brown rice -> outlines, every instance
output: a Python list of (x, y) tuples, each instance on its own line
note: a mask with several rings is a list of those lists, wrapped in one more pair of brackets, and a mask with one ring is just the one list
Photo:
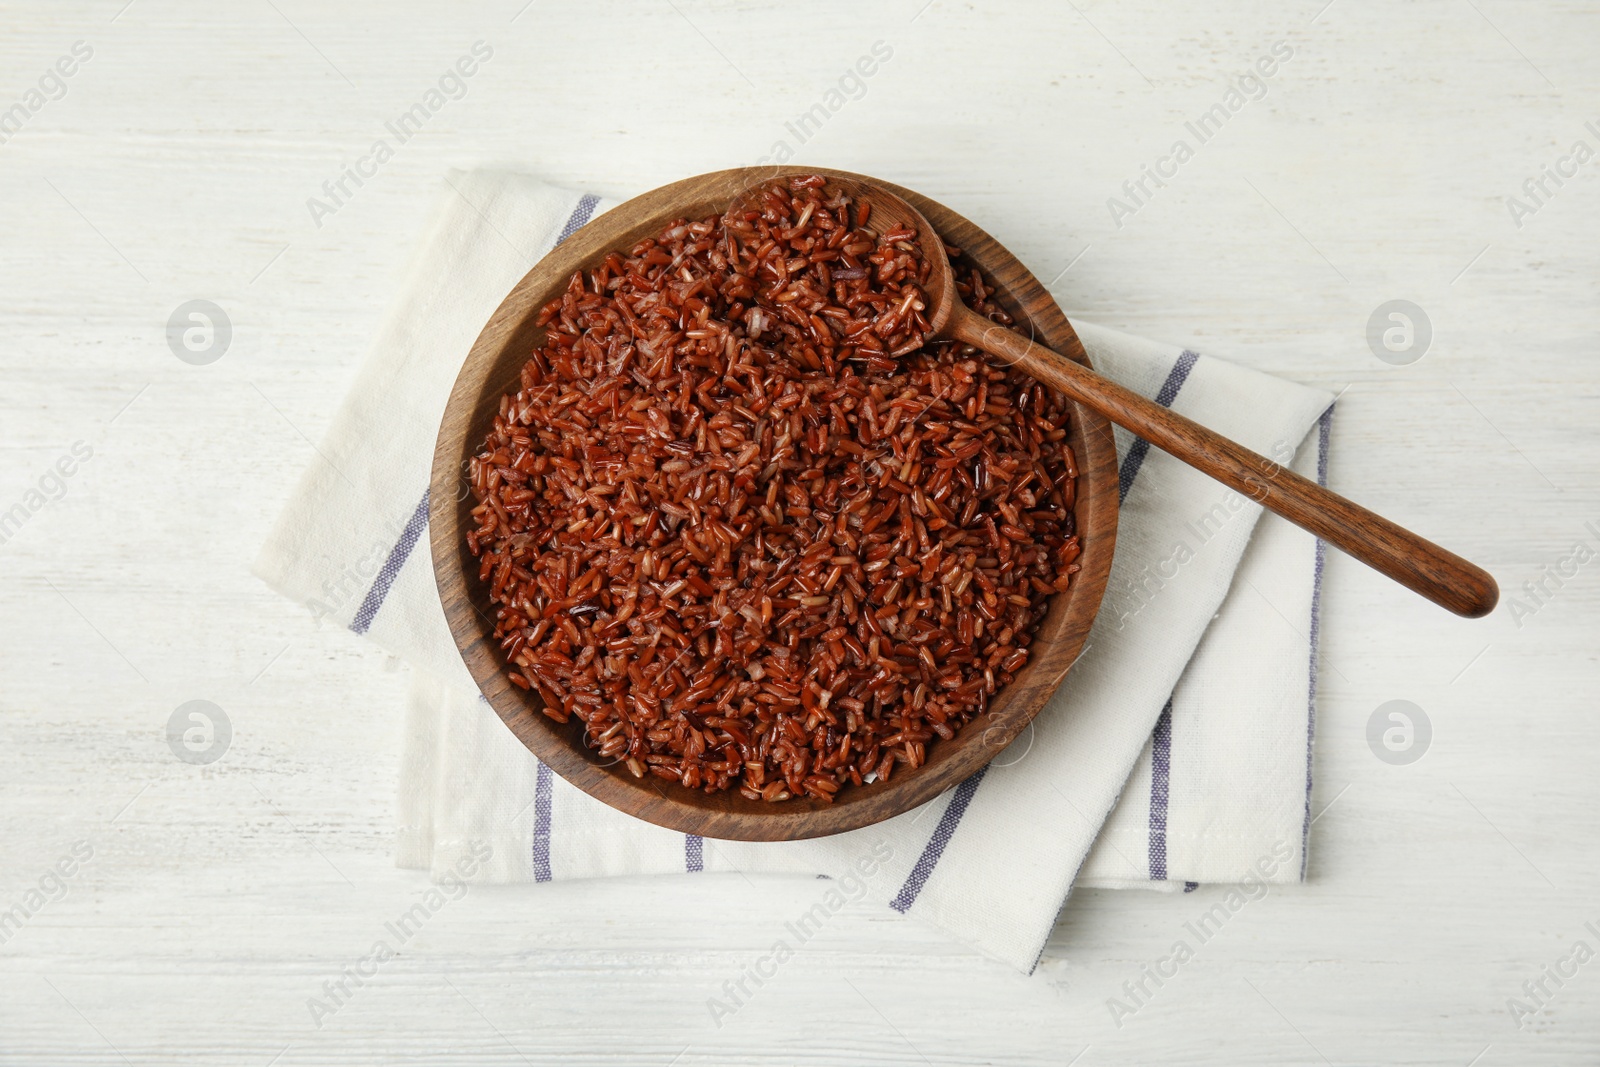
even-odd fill
[[(572, 277), (564, 293), (541, 311), (547, 339), (531, 355), (470, 470), (477, 526), (466, 535), (488, 589), (512, 683), (539, 691), (553, 720), (581, 719), (587, 744), (630, 769), (709, 791), (737, 788), (749, 799), (820, 798), (925, 762), (928, 746), (976, 717), (1023, 666), (1051, 595), (1066, 588), (1079, 551), (1073, 519), (1075, 463), (1066, 441), (1066, 404), (1056, 392), (964, 345), (927, 341), (919, 233), (871, 228), (871, 206), (831, 191), (820, 176), (771, 183), (759, 211), (682, 221)], [(950, 248), (963, 301), (999, 322), (1010, 323), (978, 272)]]

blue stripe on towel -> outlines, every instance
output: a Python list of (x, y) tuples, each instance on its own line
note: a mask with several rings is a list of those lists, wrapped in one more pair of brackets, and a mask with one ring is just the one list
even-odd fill
[[(1152, 771), (1149, 822), (1148, 861), (1151, 880), (1165, 880), (1167, 876), (1167, 825), (1170, 788), (1172, 699), (1170, 695), (1152, 735)], [(1184, 350), (1156, 395), (1155, 401), (1165, 407), (1171, 406), (1197, 361), (1197, 353)], [(1126, 497), (1149, 451), (1149, 441), (1135, 437), (1119, 471), (1119, 503)]]
[[(1155, 402), (1165, 407), (1171, 406), (1198, 359), (1197, 353), (1185, 350), (1181, 354), (1155, 397)], [(1125, 499), (1149, 451), (1150, 445), (1144, 438), (1135, 437), (1119, 469), (1119, 503)]]
[(538, 762), (536, 771), (534, 828), (532, 846), (532, 860), (536, 882), (549, 882), (553, 877), (550, 859), (550, 846), (553, 799), (553, 773), (544, 763)]
[(912, 906), (948, 844), (988, 768), (987, 765), (956, 786), (950, 801), (933, 834), (899, 893), (891, 902), (891, 907), (903, 914)]
[(1148, 848), (1150, 880), (1164, 881), (1167, 877), (1167, 821), (1169, 797), (1171, 757), (1172, 715), (1173, 700), (1170, 696), (1156, 724), (1152, 739), (1152, 766)]
[[(1308, 722), (1306, 756), (1306, 783), (1305, 810), (1302, 837), (1302, 862), (1300, 876), (1303, 882), (1307, 872), (1312, 793), (1312, 758), (1315, 722), (1315, 710), (1318, 676), (1318, 647), (1320, 632), (1320, 597), (1327, 544), (1319, 538), (1315, 546), (1314, 580), (1309, 630)], [(1318, 447), (1317, 480), (1320, 485), (1326, 486), (1329, 446), (1334, 405), (1330, 405), (1318, 421)]]
[(378, 611), (384, 602), (394, 581), (414, 548), (427, 521), (429, 496), (425, 491), (358, 609), (349, 627), (355, 633), (363, 635), (367, 633)]
[[(365, 597), (349, 627), (353, 632), (363, 635), (367, 633), (376, 615), (383, 605), (395, 579), (416, 545), (428, 516), (428, 494), (425, 490), (422, 498)], [(556, 237), (553, 245), (559, 245), (590, 220), (600, 199), (593, 194), (584, 193)]]
[(597, 196), (585, 192), (580, 198), (579, 202), (570, 216), (556, 237), (554, 244), (558, 245), (562, 243), (589, 221), (599, 200)]

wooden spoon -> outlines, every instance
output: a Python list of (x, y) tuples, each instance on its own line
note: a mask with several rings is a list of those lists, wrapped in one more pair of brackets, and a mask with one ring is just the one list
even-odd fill
[[(1261, 455), (1092, 371), (1071, 356), (1081, 356), (1081, 350), (1062, 355), (967, 308), (957, 296), (954, 277), (943, 243), (921, 214), (898, 196), (870, 183), (830, 176), (829, 183), (857, 202), (871, 203), (871, 228), (882, 234), (900, 223), (916, 231), (930, 269), (926, 289), (929, 305), (924, 311), (932, 337), (968, 343), (1020, 369), (1218, 481), (1248, 497), (1387, 576), (1458, 615), (1475, 618), (1489, 614), (1500, 595), (1493, 577), (1472, 563)], [(759, 211), (764, 182), (737, 199), (732, 209)]]

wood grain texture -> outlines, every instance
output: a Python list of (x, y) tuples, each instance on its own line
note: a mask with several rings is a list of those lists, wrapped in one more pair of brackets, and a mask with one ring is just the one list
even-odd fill
[(1078, 366), (1081, 344), (1057, 352), (1014, 330), (1007, 330), (957, 304), (942, 332), (1014, 364), (1119, 425), (1439, 605), (1467, 618), (1481, 618), (1493, 610), (1500, 596), (1495, 580), (1485, 570), (1432, 542), (1170, 409)]
[[(0, 1062), (8, 1065), (623, 1064), (633, 1067), (1022, 1064), (1439, 1065), (1585, 1064), (1600, 1050), (1600, 963), (1588, 963), (1523, 1030), (1506, 1009), (1597, 917), (1600, 569), (1546, 579), (1600, 518), (1599, 191), (1592, 161), (1517, 228), (1504, 200), (1581, 137), (1600, 97), (1600, 5), (1589, 0), (1185, 4), (1162, 0), (986, 5), (617, 0), (609, 5), (276, 0), (273, 5), (137, 1), (10, 3), (0, 33), (7, 107), (80, 38), (96, 55), (0, 152), (6, 256), (0, 257), (0, 505), (11, 506), (81, 437), (96, 454), (0, 553), (0, 903), (18, 900), (76, 839), (93, 841), (97, 858), (0, 952)], [(1022, 979), (923, 924), (882, 909), (850, 906), (721, 1028), (705, 1008), (818, 899), (821, 882), (731, 874), (475, 889), (447, 909), (321, 1028), (305, 1006), (427, 888), (423, 874), (393, 869), (393, 792), (407, 675), (370, 644), (265, 591), (247, 569), (345, 394), (451, 167), (505, 166), (619, 198), (712, 168), (754, 164), (781, 140), (806, 164), (892, 177), (979, 221), (1037, 274), (1068, 314), (1339, 392), (1328, 477), (1333, 487), (1481, 562), (1504, 581), (1505, 603), (1483, 622), (1457, 620), (1334, 552), (1323, 585), (1309, 882), (1251, 903), (1119, 1027), (1106, 1005), (1226, 893), (1075, 892), (1032, 979)], [(479, 75), (320, 227), (305, 206), (480, 36), (496, 50)], [(165, 345), (167, 316), (195, 296), (217, 300), (233, 318), (233, 349), (209, 368), (180, 364)], [(173, 708), (203, 696), (233, 717), (234, 747), (209, 768), (178, 764), (161, 738)], [(1433, 748), (1408, 768), (1381, 764), (1364, 737), (1373, 710), (1402, 697), (1433, 718)], [(1364, 335), (1374, 308), (1403, 296), (1432, 318), (1432, 349), (1405, 368), (1377, 360)], [(1184, 129), (1280, 38), (1296, 55), (1204, 146)], [(894, 55), (803, 144), (790, 129), (879, 39)], [(1181, 136), (1197, 154), (1119, 226), (1106, 203)]]
[[(520, 369), (546, 332), (533, 322), (540, 310), (566, 287), (573, 271), (590, 268), (612, 250), (628, 248), (677, 220), (720, 214), (750, 189), (776, 178), (820, 171), (776, 166), (728, 170), (680, 180), (629, 200), (586, 225), (535, 265), (499, 306), (467, 355), (444, 412), (433, 462), (429, 529), (436, 581), (447, 621), (469, 671), (501, 719), (538, 758), (575, 786), (621, 811), (668, 828), (712, 838), (757, 841), (793, 840), (831, 835), (880, 822), (926, 802), (984, 767), (1021, 733), (1058, 686), (1084, 646), (1107, 584), (1116, 540), (1117, 457), (1104, 417), (1081, 404), (1070, 409), (1067, 440), (1079, 462), (1074, 512), (1081, 543), (1080, 569), (1066, 592), (1053, 596), (1022, 671), (993, 698), (986, 713), (951, 738), (931, 745), (926, 763), (882, 783), (842, 790), (831, 803), (804, 797), (778, 802), (752, 801), (732, 790), (711, 794), (632, 774), (584, 744), (581, 720), (558, 724), (544, 714), (540, 696), (509, 683), (502, 653), (493, 637), (493, 606), (465, 540), (476, 498), (459, 491), (460, 472), (480, 449), (507, 391), (516, 389)], [(983, 271), (1012, 319), (1088, 363), (1074, 331), (1051, 296), (1019, 261), (971, 221), (916, 193), (845, 172), (821, 169), (833, 181), (852, 188), (873, 183), (897, 196), (911, 198), (930, 225)], [(894, 212), (875, 212), (874, 221), (881, 231)], [(953, 283), (937, 290), (946, 300), (954, 293)]]

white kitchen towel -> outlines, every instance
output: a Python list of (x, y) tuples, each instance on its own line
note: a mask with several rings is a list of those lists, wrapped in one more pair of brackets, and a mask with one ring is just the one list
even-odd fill
[[(322, 620), (367, 636), (414, 668), (400, 775), (397, 864), (443, 872), (474, 842), (494, 849), (480, 877), (503, 882), (563, 880), (621, 874), (715, 872), (825, 874), (840, 880), (827, 901), (870, 900), (936, 924), (967, 943), (1024, 971), (1033, 968), (1072, 884), (1173, 889), (1193, 881), (1294, 881), (1303, 877), (1308, 826), (1320, 545), (1313, 538), (1118, 429), (1122, 509), (1112, 580), (1085, 651), (1033, 725), (987, 768), (930, 803), (886, 823), (818, 841), (770, 844), (710, 841), (654, 827), (609, 809), (564, 782), (525, 751), (477, 694), (443, 620), (425, 541), (429, 466), (445, 399), (476, 334), (506, 293), (544, 253), (613, 203), (512, 173), (478, 171), (447, 174), (441, 203), (353, 386), (254, 567), (259, 577)], [(1078, 322), (1076, 326), (1099, 371), (1304, 473), (1324, 473), (1332, 396), (1179, 348)]]

